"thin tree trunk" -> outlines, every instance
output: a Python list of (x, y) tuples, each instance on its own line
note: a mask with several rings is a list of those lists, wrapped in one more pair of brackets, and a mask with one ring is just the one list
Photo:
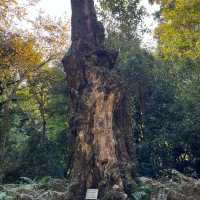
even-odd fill
[(44, 143), (46, 136), (46, 121), (44, 108), (41, 108), (43, 109), (39, 112), (41, 112), (42, 122), (42, 139)]
[(3, 107), (3, 111), (2, 114), (3, 112), (2, 120), (0, 124), (0, 182), (1, 184), (4, 175), (3, 170), (4, 172), (4, 167), (5, 151), (7, 139), (10, 123), (9, 121), (11, 120), (9, 118), (10, 114), (10, 100), (7, 100)]
[[(13, 97), (16, 95), (16, 91), (19, 85), (19, 83), (15, 86), (10, 94), (8, 94), (7, 99), (3, 103), (1, 109), (1, 113), (2, 115), (0, 125), (0, 182), (2, 181), (4, 174), (4, 168), (5, 162), (4, 164), (5, 158), (6, 142), (7, 142), (9, 130), (10, 128), (10, 106), (12, 102)], [(4, 90), (6, 90), (5, 87)], [(4, 92), (3, 90), (2, 93)]]
[(128, 199), (128, 196), (135, 186), (135, 155), (133, 142), (131, 116), (127, 106), (126, 92), (123, 83), (114, 68), (115, 61), (117, 57), (115, 52), (108, 51), (104, 47), (104, 30), (102, 24), (97, 21), (93, 0), (71, 0), (72, 6), (72, 44), (70, 50), (63, 59), (66, 75), (71, 97), (71, 111), (73, 115), (71, 122), (71, 132), (73, 148), (71, 182), (67, 199), (84, 200), (87, 188), (98, 188), (100, 199), (108, 200), (115, 199), (123, 200)]

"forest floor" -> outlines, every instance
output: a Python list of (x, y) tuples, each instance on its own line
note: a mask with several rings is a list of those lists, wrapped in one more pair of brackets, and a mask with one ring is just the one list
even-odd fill
[[(63, 179), (56, 179), (49, 177), (45, 177), (38, 181), (35, 181), (28, 178), (22, 177), (18, 183), (12, 184), (8, 184), (0, 185), (0, 200), (64, 200), (66, 196), (67, 186), (68, 185), (67, 180)], [(157, 180), (145, 177), (140, 177), (139, 179), (141, 183), (141, 188), (143, 187), (150, 188), (151, 194), (147, 200), (200, 200), (200, 180), (195, 179), (184, 175), (174, 170), (172, 177), (165, 177), (161, 179)], [(144, 190), (142, 193), (141, 190), (137, 192), (136, 191), (133, 200), (143, 200), (148, 198), (144, 198)]]
[(64, 199), (66, 195), (67, 181), (63, 179), (54, 179), (49, 177), (45, 177), (39, 181), (34, 181), (28, 178), (22, 177), (18, 183), (14, 184), (8, 184), (0, 185), (0, 200), (62, 200)]

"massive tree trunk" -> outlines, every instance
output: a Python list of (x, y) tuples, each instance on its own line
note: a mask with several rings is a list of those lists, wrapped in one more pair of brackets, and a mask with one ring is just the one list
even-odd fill
[(71, 183), (69, 188), (68, 199), (79, 200), (84, 200), (87, 188), (99, 188), (99, 199), (114, 199), (125, 200), (135, 186), (135, 168), (134, 149), (132, 131), (131, 115), (127, 106), (127, 99), (126, 91), (120, 77), (114, 68), (115, 61), (117, 57), (117, 53), (113, 51), (109, 51), (104, 48), (104, 29), (101, 23), (97, 21), (93, 0), (71, 0), (72, 10), (72, 43), (70, 49), (62, 61), (64, 65), (71, 98), (72, 117), (71, 122), (71, 130), (73, 153), (72, 160)]

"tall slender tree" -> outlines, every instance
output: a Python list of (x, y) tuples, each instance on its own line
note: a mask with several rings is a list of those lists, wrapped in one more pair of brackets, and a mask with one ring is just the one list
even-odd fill
[(129, 195), (135, 186), (135, 157), (132, 132), (131, 114), (127, 108), (128, 103), (126, 91), (123, 82), (114, 67), (117, 56), (117, 52), (107, 50), (104, 46), (104, 30), (103, 26), (97, 19), (93, 0), (71, 0), (72, 10), (72, 42), (71, 47), (63, 60), (69, 89), (71, 98), (72, 117), (71, 122), (71, 136), (73, 147), (71, 168), (71, 183), (69, 187), (68, 199), (83, 200), (88, 188), (99, 188), (99, 197), (104, 200), (109, 199), (117, 199), (122, 200), (129, 199)]

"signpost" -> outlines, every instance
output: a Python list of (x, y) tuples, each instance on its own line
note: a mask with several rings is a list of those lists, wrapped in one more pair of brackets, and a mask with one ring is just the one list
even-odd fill
[(97, 200), (98, 196), (98, 189), (87, 189), (86, 195), (85, 199), (88, 200)]

